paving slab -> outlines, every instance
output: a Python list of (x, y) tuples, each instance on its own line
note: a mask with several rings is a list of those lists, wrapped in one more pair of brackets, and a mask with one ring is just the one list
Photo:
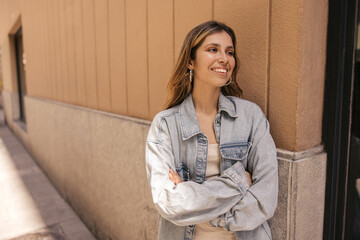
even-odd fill
[(26, 150), (6, 125), (0, 123), (0, 240), (41, 240), (45, 239), (54, 240), (89, 240), (96, 239), (86, 227), (70, 206), (66, 202), (57, 191)]

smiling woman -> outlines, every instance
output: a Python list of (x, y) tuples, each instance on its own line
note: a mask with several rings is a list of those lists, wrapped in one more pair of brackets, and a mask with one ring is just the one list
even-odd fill
[(236, 40), (233, 30), (224, 24), (213, 21), (208, 21), (194, 28), (186, 36), (178, 61), (168, 84), (165, 110), (156, 115), (149, 130), (146, 147), (146, 158), (147, 176), (151, 189), (153, 200), (161, 216), (158, 235), (158, 239), (184, 239), (188, 240), (217, 239), (272, 239), (267, 220), (273, 216), (277, 204), (278, 180), (276, 150), (273, 140), (269, 132), (269, 124), (261, 110), (256, 104), (240, 99), (241, 91), (236, 80), (238, 69), (238, 59), (236, 53)]
[[(193, 88), (192, 82), (190, 76), (192, 72), (193, 68), (188, 65), (193, 63), (196, 57), (196, 51), (202, 44), (207, 37), (213, 34), (222, 32), (226, 33), (231, 39), (231, 43), (232, 49), (228, 49), (233, 52), (233, 56), (235, 63), (231, 75), (231, 80), (225, 85), (221, 87), (221, 92), (226, 95), (241, 97), (242, 91), (239, 87), (236, 81), (239, 63), (239, 61), (235, 50), (236, 48), (236, 38), (233, 30), (224, 24), (218, 22), (210, 21), (199, 25), (193, 29), (187, 34), (180, 52), (179, 57), (167, 87), (165, 104), (163, 108), (167, 109), (179, 104), (189, 95)], [(210, 47), (208, 51), (216, 51), (219, 49)], [(212, 47), (218, 47), (217, 45)]]
[(194, 71), (194, 74), (196, 81), (194, 81), (194, 89), (198, 89), (204, 87), (208, 87), (213, 86), (218, 90), (228, 82), (227, 84), (229, 84), (231, 80), (231, 76), (235, 65), (234, 50), (231, 37), (225, 32), (223, 31), (221, 32), (215, 33), (208, 36), (197, 50), (196, 52), (195, 59), (191, 59), (188, 68)]

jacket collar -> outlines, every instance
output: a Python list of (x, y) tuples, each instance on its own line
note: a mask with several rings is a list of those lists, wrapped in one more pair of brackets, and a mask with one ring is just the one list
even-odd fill
[[(201, 133), (198, 123), (194, 106), (192, 98), (192, 94), (190, 93), (179, 106), (180, 123), (180, 127), (182, 135), (183, 140), (186, 140), (197, 134)], [(220, 113), (223, 111), (227, 113), (230, 117), (234, 118), (238, 117), (236, 110), (235, 105), (231, 99), (226, 97), (220, 91), (218, 107), (218, 112)]]

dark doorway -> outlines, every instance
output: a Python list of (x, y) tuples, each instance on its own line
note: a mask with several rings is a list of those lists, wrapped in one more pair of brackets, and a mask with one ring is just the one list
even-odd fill
[(359, 165), (360, 167), (359, 134), (360, 123), (359, 114), (359, 96), (360, 50), (360, 44), (358, 44), (359, 7), (358, 0), (345, 0), (341, 1), (333, 0), (329, 0), (326, 74), (324, 104), (323, 129), (323, 142), (328, 155), (327, 170), (327, 179), (325, 203), (324, 230), (323, 239), (329, 240), (348, 239), (360, 239), (360, 201), (356, 185), (360, 176)]
[(18, 31), (15, 33), (14, 37), (15, 49), (16, 61), (17, 73), (17, 77), (19, 100), (19, 120), (24, 123), (26, 122), (25, 111), (24, 101), (24, 97), (26, 94), (25, 68), (26, 64), (26, 59), (24, 51), (23, 42), (22, 28), (20, 27)]
[[(349, 163), (350, 163), (349, 174), (349, 178), (348, 195), (349, 193), (348, 203), (349, 207), (347, 211), (347, 216), (349, 224), (347, 230), (346, 228), (347, 235), (353, 239), (360, 240), (360, 40), (358, 37), (357, 42), (355, 71), (353, 86), (352, 109), (352, 124), (351, 128), (350, 149)], [(359, 26), (360, 22), (358, 18), (358, 32), (360, 31)], [(353, 238), (348, 232), (354, 233)]]

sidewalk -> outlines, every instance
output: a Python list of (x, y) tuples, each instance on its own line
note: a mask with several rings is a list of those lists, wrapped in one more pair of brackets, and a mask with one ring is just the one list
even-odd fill
[(90, 240), (95, 239), (71, 208), (62, 198), (22, 145), (8, 128), (4, 126), (2, 109), (0, 109), (0, 240), (26, 240)]

